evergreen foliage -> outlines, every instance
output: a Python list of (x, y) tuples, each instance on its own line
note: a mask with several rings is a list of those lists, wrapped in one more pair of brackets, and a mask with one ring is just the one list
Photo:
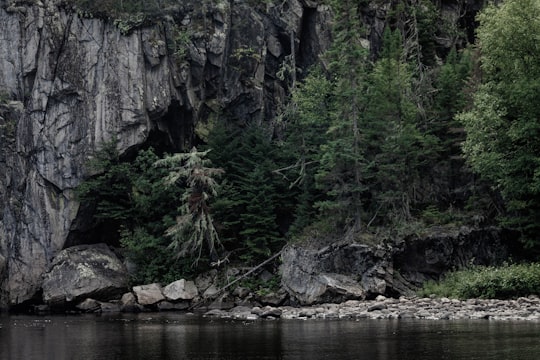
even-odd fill
[(124, 221), (132, 217), (131, 210), (131, 201), (128, 190), (131, 184), (131, 168), (130, 164), (121, 161), (116, 147), (117, 142), (113, 141), (103, 145), (102, 149), (96, 153), (87, 166), (90, 173), (96, 173), (97, 175), (82, 183), (77, 189), (77, 195), (82, 203), (88, 202), (93, 204), (96, 208), (95, 217), (98, 223), (109, 220), (118, 221)]
[(326, 195), (328, 199), (317, 203), (317, 207), (326, 215), (331, 214), (344, 227), (352, 229), (355, 233), (363, 227), (363, 198), (367, 190), (366, 185), (367, 175), (362, 172), (366, 167), (365, 149), (369, 145), (364, 141), (362, 132), (364, 128), (360, 116), (366, 106), (365, 101), (366, 81), (368, 61), (368, 52), (362, 45), (362, 40), (365, 33), (359, 21), (358, 7), (355, 1), (332, 1), (333, 8), (336, 14), (335, 38), (331, 48), (327, 54), (330, 75), (334, 82), (332, 98), (334, 102), (328, 114), (327, 140), (321, 147), (321, 153), (320, 165), (316, 174), (316, 181), (318, 186)]
[(287, 190), (284, 183), (278, 175), (272, 172), (279, 168), (277, 153), (279, 149), (272, 141), (268, 131), (262, 126), (257, 127), (248, 125), (245, 129), (238, 128), (233, 125), (218, 124), (209, 136), (208, 146), (215, 150), (209, 154), (213, 162), (222, 166), (225, 172), (222, 190), (214, 205), (216, 223), (224, 242), (230, 251), (237, 251), (240, 258), (245, 262), (250, 264), (266, 258), (279, 249), (284, 243), (284, 238), (279, 229), (278, 217), (282, 214), (289, 216), (288, 206)]
[(368, 106), (366, 110), (367, 123), (372, 124), (379, 124), (374, 132), (377, 138), (372, 162), (375, 168), (375, 178), (374, 191), (378, 206), (382, 208), (390, 221), (408, 221), (412, 220), (411, 207), (416, 200), (417, 189), (421, 184), (421, 178), (433, 156), (433, 150), (436, 145), (436, 139), (420, 130), (417, 121), (419, 117), (417, 105), (413, 102), (412, 72), (408, 63), (403, 60), (403, 44), (401, 35), (398, 30), (392, 31), (388, 27), (384, 34), (384, 41), (380, 59), (376, 62), (370, 76), (370, 90), (368, 96)]
[[(159, 158), (151, 149), (141, 151), (131, 164), (120, 159), (114, 143), (107, 144), (89, 165), (93, 175), (78, 190), (82, 203), (95, 204), (95, 222), (115, 225), (129, 257), (139, 266), (135, 281), (145, 282), (172, 280), (175, 274), (189, 272), (188, 265), (207, 254), (213, 262), (220, 256), (254, 265), (281, 248), (290, 234), (297, 238), (306, 229), (322, 229), (333, 238), (352, 237), (361, 242), (363, 233), (423, 222), (429, 226), (463, 219), (444, 194), (451, 191), (453, 178), (463, 173), (460, 144), (468, 134), (463, 149), (471, 168), (503, 195), (508, 212), (504, 224), (520, 230), (530, 245), (540, 245), (537, 234), (540, 229), (540, 109), (537, 100), (540, 96), (540, 51), (537, 42), (540, 31), (540, 5), (534, 0), (508, 0), (501, 4), (488, 6), (479, 17), (481, 25), (478, 32), (481, 73), (473, 71), (472, 48), (454, 48), (443, 58), (434, 39), (440, 15), (428, 0), (392, 2), (380, 48), (367, 49), (367, 35), (361, 20), (364, 3), (352, 0), (329, 0), (335, 16), (332, 46), (302, 80), (294, 82), (283, 133), (276, 134), (270, 125), (237, 123), (221, 114), (205, 139), (205, 151), (196, 151)], [(470, 187), (461, 190), (464, 204), (471, 194)], [(469, 200), (484, 196), (476, 193)]]
[[(295, 154), (304, 182), (297, 214), (297, 225), (309, 225), (305, 219), (313, 216), (313, 209), (317, 208), (319, 219), (333, 218), (333, 233), (342, 229), (354, 232), (365, 231), (371, 224), (384, 225), (412, 220), (412, 208), (418, 202), (416, 196), (426, 172), (436, 155), (438, 139), (421, 128), (418, 106), (415, 101), (413, 71), (404, 54), (403, 39), (399, 30), (386, 29), (379, 59), (373, 63), (369, 61), (367, 50), (361, 46), (361, 27), (356, 17), (343, 3), (339, 3), (338, 14), (345, 17), (339, 20), (334, 45), (327, 54), (329, 69), (326, 75), (319, 70), (313, 71), (293, 93), (294, 108), (290, 115), (290, 121), (288, 141), (301, 144)], [(309, 173), (303, 164), (311, 164)], [(309, 182), (311, 172), (315, 181)]]
[(288, 116), (289, 123), (287, 129), (288, 138), (284, 148), (291, 158), (296, 160), (295, 163), (283, 169), (283, 171), (289, 179), (291, 187), (297, 187), (299, 192), (295, 214), (295, 220), (291, 229), (293, 233), (298, 233), (317, 219), (316, 203), (320, 203), (327, 197), (316, 186), (315, 176), (320, 165), (322, 154), (321, 147), (327, 143), (326, 131), (329, 125), (329, 114), (333, 112), (335, 104), (334, 97), (334, 83), (327, 79), (321, 68), (314, 68), (303, 81), (292, 92), (292, 108)]
[(113, 244), (118, 237), (127, 257), (137, 266), (132, 280), (137, 283), (144, 283), (158, 281), (171, 281), (190, 271), (182, 262), (177, 262), (167, 249), (170, 241), (163, 236), (166, 229), (172, 225), (177, 206), (177, 199), (182, 195), (179, 188), (167, 188), (162, 185), (162, 180), (168, 173), (162, 169), (157, 169), (152, 166), (159, 158), (152, 149), (141, 150), (135, 160), (131, 163), (120, 159), (115, 142), (105, 144), (88, 165), (90, 172), (95, 174), (80, 185), (77, 190), (79, 201), (86, 205), (93, 205), (96, 225), (106, 224), (108, 229), (117, 229), (118, 234), (107, 234)]
[(165, 234), (173, 239), (169, 247), (174, 251), (176, 258), (195, 257), (194, 264), (198, 263), (205, 247), (212, 261), (218, 260), (217, 248), (221, 245), (210, 211), (209, 203), (211, 198), (217, 196), (218, 185), (215, 179), (223, 173), (222, 169), (209, 167), (211, 162), (206, 157), (209, 151), (199, 152), (194, 146), (189, 153), (177, 153), (156, 161), (154, 166), (166, 168), (169, 172), (164, 181), (167, 186), (176, 186), (184, 181), (186, 188), (181, 199), (180, 215), (176, 219), (176, 223), (167, 229)]

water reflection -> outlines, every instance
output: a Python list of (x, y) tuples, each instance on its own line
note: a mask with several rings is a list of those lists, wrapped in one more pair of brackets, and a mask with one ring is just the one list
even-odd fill
[(540, 351), (540, 322), (443, 321), (376, 321), (372, 320), (352, 321), (263, 321), (249, 322), (203, 319), (194, 315), (172, 314), (141, 314), (137, 315), (91, 316), (61, 316), (43, 317), (7, 316), (0, 317), (0, 359), (195, 359), (382, 359), (420, 360), (428, 359), (536, 359)]

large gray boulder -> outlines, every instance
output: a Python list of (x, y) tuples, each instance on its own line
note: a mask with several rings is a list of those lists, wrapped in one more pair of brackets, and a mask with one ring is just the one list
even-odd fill
[(138, 303), (142, 305), (153, 305), (165, 300), (160, 284), (156, 283), (151, 284), (136, 286), (133, 287), (133, 293), (134, 293)]
[(185, 279), (181, 279), (174, 282), (168, 285), (163, 289), (163, 293), (166, 298), (171, 301), (184, 300), (192, 300), (198, 296), (198, 290), (193, 281), (186, 281)]
[(328, 302), (340, 302), (355, 299), (364, 299), (373, 292), (384, 292), (386, 287), (386, 276), (389, 271), (376, 271), (387, 264), (384, 258), (387, 251), (365, 245), (355, 244), (332, 244), (321, 248), (305, 247), (297, 245), (289, 246), (282, 252), (282, 285), (287, 292), (301, 304), (306, 305)]
[(53, 305), (63, 305), (70, 302), (76, 302), (88, 298), (99, 300), (109, 300), (119, 298), (127, 290), (128, 280), (128, 274), (123, 264), (113, 252), (105, 244), (81, 245), (62, 250), (54, 259), (50, 271), (45, 274), (42, 286), (44, 302)]

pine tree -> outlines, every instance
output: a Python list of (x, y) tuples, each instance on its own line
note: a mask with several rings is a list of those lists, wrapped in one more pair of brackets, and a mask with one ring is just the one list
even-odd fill
[[(282, 186), (283, 180), (273, 171), (281, 167), (276, 163), (278, 148), (271, 140), (271, 136), (264, 126), (249, 125), (244, 128), (238, 128), (232, 124), (227, 125), (223, 124), (215, 126), (209, 137), (208, 146), (217, 150), (212, 153), (212, 161), (225, 169), (222, 192), (214, 205), (216, 225), (229, 251), (237, 251), (239, 257), (248, 264), (264, 259), (283, 245), (283, 234), (279, 233), (278, 214), (285, 208), (290, 207), (291, 198), (286, 198), (287, 191), (286, 187)], [(280, 198), (280, 192), (284, 197)]]
[(435, 87), (437, 91), (434, 101), (434, 109), (437, 115), (435, 122), (435, 126), (432, 127), (433, 134), (439, 137), (445, 144), (443, 147), (448, 150), (451, 149), (451, 142), (456, 141), (449, 134), (450, 129), (461, 126), (454, 118), (456, 114), (464, 109), (468, 100), (464, 91), (467, 84), (467, 80), (470, 75), (472, 65), (470, 57), (466, 50), (458, 54), (455, 48), (452, 48), (444, 63), (439, 69), (435, 82)]
[(164, 180), (167, 185), (176, 185), (183, 179), (187, 187), (183, 195), (180, 214), (176, 219), (176, 223), (167, 230), (166, 235), (172, 238), (171, 247), (179, 259), (188, 256), (195, 256), (194, 264), (198, 263), (205, 247), (211, 260), (217, 260), (217, 249), (221, 244), (210, 211), (209, 202), (211, 198), (216, 196), (218, 184), (215, 179), (223, 173), (222, 169), (209, 167), (211, 161), (206, 158), (208, 151), (200, 152), (194, 146), (189, 153), (178, 153), (157, 161), (155, 165), (159, 167), (164, 167), (169, 170), (169, 174)]
[(327, 131), (328, 141), (321, 146), (322, 154), (316, 178), (319, 187), (330, 199), (318, 203), (319, 209), (341, 219), (348, 228), (355, 232), (361, 230), (363, 226), (363, 195), (367, 189), (365, 185), (367, 174), (362, 173), (367, 167), (366, 160), (364, 156), (366, 144), (363, 138), (361, 122), (361, 115), (365, 107), (365, 93), (368, 52), (362, 45), (362, 36), (364, 32), (359, 20), (358, 5), (355, 1), (346, 0), (331, 2), (336, 15), (335, 38), (333, 44), (327, 55), (330, 75), (335, 83), (333, 98), (336, 105), (330, 115), (330, 124)]
[(285, 148), (291, 159), (292, 164), (287, 166), (279, 171), (288, 179), (291, 188), (298, 188), (299, 192), (292, 231), (298, 233), (317, 219), (318, 210), (314, 207), (316, 203), (324, 200), (325, 196), (316, 187), (315, 176), (320, 165), (322, 153), (321, 148), (327, 141), (326, 132), (330, 124), (331, 115), (334, 111), (334, 85), (319, 67), (315, 67), (292, 92), (292, 103), (286, 130), (287, 136)]
[(418, 109), (413, 100), (413, 73), (410, 66), (404, 59), (403, 43), (401, 34), (398, 29), (393, 31), (387, 28), (384, 33), (383, 49), (370, 74), (368, 101), (366, 109), (366, 122), (369, 126), (372, 136), (372, 143), (377, 146), (368, 153), (370, 161), (376, 170), (372, 192), (375, 196), (377, 209), (381, 209), (392, 221), (410, 221), (412, 217), (411, 210), (418, 189), (421, 185), (421, 181), (423, 170), (427, 169), (427, 162), (433, 157), (432, 148), (436, 139), (422, 132), (417, 123), (419, 118)]

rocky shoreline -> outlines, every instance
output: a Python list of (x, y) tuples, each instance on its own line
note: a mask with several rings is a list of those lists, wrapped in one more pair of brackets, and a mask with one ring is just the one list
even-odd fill
[[(398, 299), (379, 296), (374, 300), (349, 300), (342, 303), (327, 303), (308, 306), (264, 306), (232, 305), (228, 308), (215, 308), (215, 303), (205, 306), (190, 307), (187, 302), (175, 303), (164, 301), (151, 306), (140, 304), (132, 293), (128, 293), (119, 301), (104, 302), (88, 299), (77, 305), (73, 312), (80, 313), (125, 313), (173, 311), (199, 314), (204, 317), (247, 321), (283, 319), (288, 320), (305, 320), (309, 319), (336, 320), (342, 319), (349, 320), (359, 320), (363, 319), (382, 320), (414, 319), (421, 320), (479, 320), (502, 321), (540, 321), (540, 297), (535, 295), (511, 300), (485, 299), (471, 299), (463, 300), (444, 298), (414, 298), (402, 297)], [(35, 308), (37, 313), (47, 313), (51, 310), (47, 307)]]
[(293, 307), (289, 306), (275, 307), (268, 306), (251, 308), (242, 306), (235, 307), (229, 310), (223, 310), (215, 309), (207, 311), (203, 316), (246, 320), (269, 319), (346, 319), (405, 319), (448, 320), (483, 319), (489, 320), (540, 321), (540, 298), (536, 296), (524, 297), (513, 300), (479, 299), (462, 300), (443, 298), (408, 298), (402, 297), (397, 299), (380, 296), (375, 300), (368, 301), (350, 300), (340, 304), (323, 304), (305, 307)]
[[(181, 279), (166, 285), (155, 283), (128, 287), (128, 274), (121, 262), (105, 244), (72, 247), (64, 250), (56, 257), (49, 272), (44, 275), (41, 298), (29, 307), (11, 309), (17, 311), (33, 310), (35, 314), (62, 313), (123, 313), (170, 311), (193, 312), (209, 317), (244, 320), (275, 319), (413, 319), (440, 320), (480, 319), (499, 320), (525, 320), (540, 321), (540, 296), (523, 297), (513, 300), (494, 300), (476, 299), (462, 300), (443, 298), (420, 298), (413, 295), (384, 296), (380, 294), (373, 296), (366, 290), (373, 276), (364, 276), (364, 282), (354, 285), (361, 290), (355, 292), (343, 281), (338, 284), (334, 281), (325, 283), (316, 280), (340, 279), (346, 276), (338, 272), (327, 273), (316, 279), (302, 278), (303, 288), (290, 281), (283, 281), (279, 289), (250, 289), (240, 286), (229, 288), (232, 279), (242, 275), (241, 269), (229, 268), (224, 279), (216, 269), (199, 275), (193, 281)], [(268, 282), (274, 275), (265, 270), (256, 275), (261, 282)], [(300, 280), (298, 276), (288, 277)], [(366, 250), (361, 247), (360, 254)]]

